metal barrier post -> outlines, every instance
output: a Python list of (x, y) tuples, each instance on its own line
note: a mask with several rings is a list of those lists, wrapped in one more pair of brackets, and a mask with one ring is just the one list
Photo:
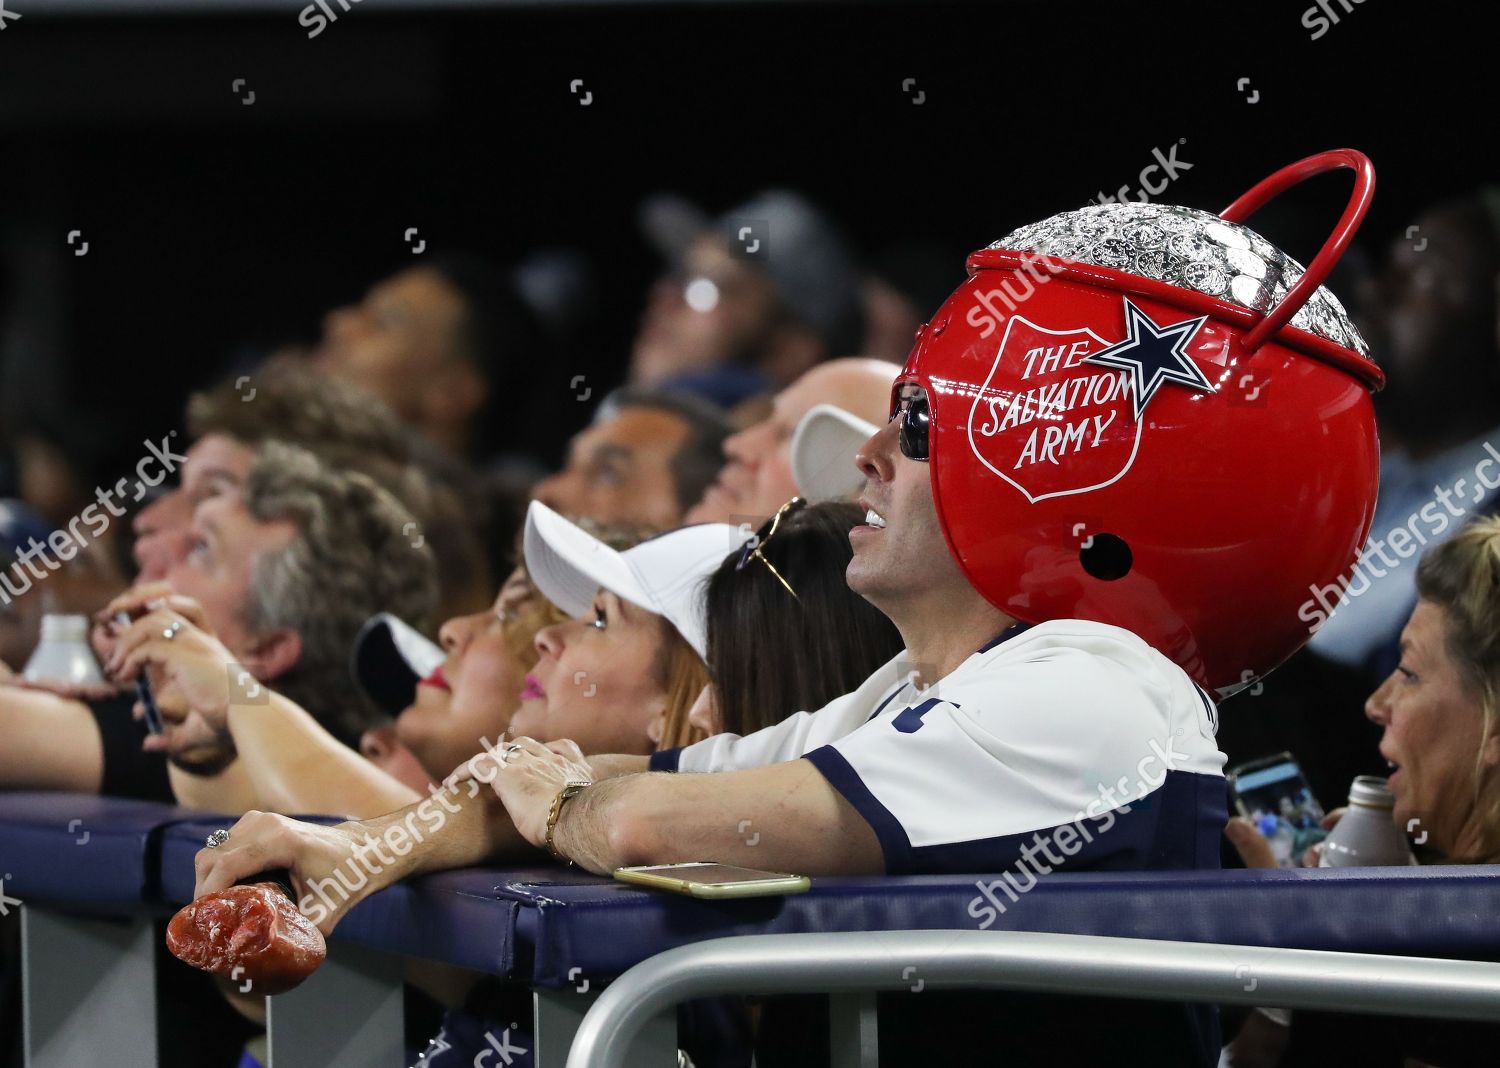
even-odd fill
[(157, 1057), (155, 943), (150, 919), (111, 920), (62, 915), (23, 904), (21, 915), (24, 1050), (26, 1068), (69, 1068), (89, 1064), (107, 1064), (121, 1068), (155, 1068)]
[(405, 1064), (402, 958), (348, 943), (334, 943), (324, 964), (298, 988), (267, 999), (266, 1030), (269, 1068), (361, 1068)]

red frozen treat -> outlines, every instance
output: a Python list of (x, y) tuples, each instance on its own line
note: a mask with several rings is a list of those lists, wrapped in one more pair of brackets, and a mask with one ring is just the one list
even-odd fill
[(166, 935), (167, 948), (178, 958), (195, 967), (236, 982), (251, 981), (250, 993), (278, 994), (296, 987), (322, 963), (327, 953), (324, 937), (314, 924), (304, 917), (276, 883), (263, 882), (250, 885), (237, 885), (215, 894), (204, 895), (181, 909), (171, 920)]

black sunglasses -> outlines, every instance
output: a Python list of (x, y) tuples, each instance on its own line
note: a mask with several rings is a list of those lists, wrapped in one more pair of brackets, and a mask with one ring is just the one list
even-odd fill
[(896, 403), (890, 419), (900, 421), (898, 431), (899, 446), (903, 455), (914, 461), (927, 462), (929, 458), (929, 435), (930, 413), (928, 396), (924, 388), (915, 384), (907, 384), (899, 387)]

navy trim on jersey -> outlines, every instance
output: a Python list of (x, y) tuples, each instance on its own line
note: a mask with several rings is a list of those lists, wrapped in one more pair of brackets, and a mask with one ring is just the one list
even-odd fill
[(881, 845), (886, 861), (887, 874), (896, 874), (898, 869), (892, 866), (892, 857), (905, 857), (911, 853), (911, 845), (899, 820), (875, 798), (843, 755), (831, 746), (823, 746), (804, 755), (860, 814), (875, 833)]
[(1194, 688), (1205, 707), (1212, 733), (1217, 736), (1219, 724), (1216, 706), (1207, 692), (1203, 687), (1194, 682)]
[(883, 711), (904, 689), (907, 683), (901, 683), (880, 703), (867, 719), (867, 722), (871, 721)]
[(649, 757), (649, 770), (655, 772), (678, 772), (680, 757), (683, 747), (677, 747), (655, 752)]
[[(903, 824), (873, 794), (845, 758), (831, 745), (806, 753), (806, 757), (861, 815), (880, 840), (887, 874), (962, 873), (1015, 871), (1020, 892), (1030, 888), (1029, 879), (1053, 866), (1038, 846), (1039, 841), (1055, 851), (1067, 871), (1213, 869), (1218, 867), (1219, 837), (1227, 817), (1222, 776), (1170, 771), (1161, 786), (1140, 800), (1094, 817), (992, 838), (913, 848)], [(1076, 848), (1069, 854), (1055, 836), (1064, 825), (1074, 828), (1065, 839)], [(1023, 857), (1022, 847), (1029, 847), (1036, 866)]]
[(1032, 625), (1020, 622), (1015, 622), (979, 649), (976, 653), (986, 653), (998, 645), (1030, 629)]

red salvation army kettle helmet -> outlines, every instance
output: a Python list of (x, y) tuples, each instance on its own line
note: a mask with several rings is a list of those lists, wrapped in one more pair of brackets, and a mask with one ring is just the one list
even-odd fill
[[(1321, 286), (1365, 216), (1375, 186), (1372, 162), (1357, 150), (1341, 149), (1309, 157), (1272, 174), (1216, 216), (1186, 207), (1133, 203), (1088, 206), (1021, 228), (968, 258), (969, 277), (922, 329), (892, 393), (915, 384), (927, 390), (930, 473), (939, 522), (966, 578), (990, 603), (1024, 623), (1075, 617), (1119, 626), (1138, 634), (1210, 690), (1226, 696), (1271, 670), (1305, 643), (1311, 634), (1311, 591), (1346, 574), (1370, 531), (1380, 461), (1371, 395), (1385, 380), (1338, 300)], [(1297, 182), (1340, 167), (1354, 170), (1354, 192), (1332, 235), (1306, 269), (1243, 224), (1252, 213)]]

